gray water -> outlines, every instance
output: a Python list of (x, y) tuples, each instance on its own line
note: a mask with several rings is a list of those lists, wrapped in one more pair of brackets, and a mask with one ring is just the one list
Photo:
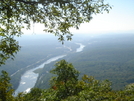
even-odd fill
[[(45, 67), (43, 66), (57, 60), (66, 56), (67, 55), (61, 55), (54, 57), (49, 59), (49, 60), (46, 61), (42, 64), (37, 67), (36, 67), (33, 69), (27, 71), (22, 75), (21, 80), (19, 86), (15, 92), (15, 96), (16, 95), (20, 92), (24, 92), (28, 93), (29, 92), (31, 88), (33, 88), (37, 80), (38, 76), (39, 75), (33, 72), (33, 71), (40, 68), (41, 68)], [(84, 50), (82, 49), (86, 46), (80, 43), (75, 43), (81, 46), (75, 50), (77, 51), (75, 52), (80, 52)]]
[(17, 89), (15, 92), (15, 94), (19, 93), (20, 92), (26, 92), (26, 93), (30, 91), (31, 88), (33, 88), (37, 80), (38, 76), (39, 75), (33, 72), (33, 71), (40, 68), (43, 68), (44, 66), (45, 65), (57, 60), (66, 56), (67, 55), (59, 55), (61, 56), (57, 56), (50, 59), (46, 61), (42, 64), (40, 66), (36, 67), (33, 69), (27, 71), (22, 75), (19, 87)]
[(83, 51), (83, 50), (85, 46), (86, 45), (84, 45), (80, 43), (75, 43), (81, 46), (75, 50), (77, 51), (75, 52), (79, 52)]

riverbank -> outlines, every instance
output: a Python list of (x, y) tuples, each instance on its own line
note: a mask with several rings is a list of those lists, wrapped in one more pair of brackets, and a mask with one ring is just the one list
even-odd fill
[(46, 61), (42, 64), (38, 66), (37, 67), (30, 70), (29, 70), (22, 75), (21, 78), (20, 84), (16, 91), (15, 90), (15, 94), (19, 93), (20, 92), (26, 92), (26, 93), (30, 91), (30, 88), (34, 87), (35, 84), (38, 76), (39, 75), (33, 72), (33, 71), (40, 68), (43, 68), (45, 64), (48, 64), (61, 58), (65, 57), (67, 55), (61, 55), (59, 56), (58, 56), (51, 58), (50, 59)]
[[(47, 60), (43, 63), (35, 68), (34, 68), (30, 70), (29, 70), (22, 75), (21, 78), (20, 84), (16, 90), (15, 93), (16, 94), (20, 92), (26, 92), (26, 93), (30, 91), (31, 88), (33, 88), (36, 82), (39, 75), (40, 74), (35, 73), (34, 71), (40, 68), (41, 68), (45, 67), (43, 66), (57, 60), (66, 56), (67, 55), (58, 55), (60, 56), (53, 57)], [(79, 48), (76, 49), (76, 52), (81, 52), (85, 46), (84, 45), (80, 43), (75, 43), (79, 45)]]

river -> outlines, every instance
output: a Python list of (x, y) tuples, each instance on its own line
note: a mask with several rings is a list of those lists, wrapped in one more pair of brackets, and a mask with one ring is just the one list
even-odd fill
[[(33, 71), (40, 68), (41, 68), (45, 67), (43, 66), (57, 60), (66, 56), (67, 55), (61, 55), (54, 57), (49, 59), (49, 60), (46, 61), (42, 64), (37, 67), (36, 67), (33, 69), (27, 71), (22, 75), (20, 83), (18, 88), (16, 89), (15, 94), (16, 95), (20, 92), (26, 92), (26, 93), (30, 91), (31, 88), (33, 88), (37, 80), (38, 76), (39, 75), (33, 72)], [(75, 52), (80, 52), (84, 50), (82, 49), (86, 46), (80, 43), (75, 43), (81, 46), (75, 50), (77, 51)]]
[(80, 43), (75, 43), (81, 46), (75, 50), (77, 51), (75, 52), (79, 52), (83, 51), (83, 50), (85, 46), (86, 45), (84, 45)]

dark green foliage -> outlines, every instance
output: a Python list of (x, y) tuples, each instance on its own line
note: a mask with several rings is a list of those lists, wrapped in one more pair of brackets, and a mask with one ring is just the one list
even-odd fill
[(0, 66), (3, 64), (5, 64), (5, 61), (9, 58), (14, 59), (15, 55), (13, 54), (16, 53), (19, 51), (20, 47), (18, 44), (18, 42), (14, 39), (10, 37), (6, 37), (1, 39), (0, 40), (1, 40), (0, 43)]
[(56, 95), (58, 99), (63, 99), (69, 96), (74, 95), (77, 93), (76, 88), (77, 90), (76, 85), (78, 83), (78, 79), (79, 73), (73, 66), (73, 65), (69, 63), (64, 60), (62, 60), (58, 62), (55, 64), (55, 67), (57, 67), (49, 72), (57, 75), (57, 77), (53, 77), (51, 81), (51, 85), (53, 89), (57, 90), (57, 94)]
[(65, 61), (66, 60), (62, 60), (58, 62), (55, 64), (55, 67), (57, 67), (49, 72), (57, 75), (59, 76), (53, 79), (56, 80), (58, 82), (63, 81), (65, 84), (69, 79), (69, 81), (73, 80), (71, 81), (78, 81), (79, 72), (76, 70), (74, 68), (72, 64)]
[(24, 95), (24, 100), (22, 101), (41, 101), (41, 96), (43, 92), (42, 93), (42, 89), (36, 88), (32, 88), (30, 92), (29, 93)]
[[(70, 64), (65, 61), (66, 60), (62, 60), (57, 63), (59, 64), (56, 64), (57, 67), (51, 71), (56, 74), (57, 74), (57, 77), (54, 79), (52, 79), (54, 85), (50, 88), (46, 90), (44, 90), (43, 96), (46, 101), (133, 101), (134, 97), (133, 95), (134, 93), (134, 88), (133, 84), (127, 86), (125, 90), (119, 91), (121, 90), (117, 91), (112, 90), (111, 86), (111, 82), (107, 80), (102, 81), (96, 80), (92, 77), (87, 77), (89, 76), (85, 75), (82, 77), (82, 80), (78, 80), (75, 84), (71, 81), (71, 82), (65, 84), (65, 82), (61, 82), (65, 80), (66, 80), (63, 75), (65, 72), (69, 72), (68, 74), (70, 75), (71, 70), (69, 69), (65, 69), (68, 67), (67, 64)], [(65, 86), (70, 87), (71, 83), (73, 86), (70, 90), (71, 91), (75, 91), (72, 95), (72, 92), (65, 92), (68, 90), (65, 87)], [(75, 83), (75, 77), (72, 76), (72, 77)], [(63, 70), (60, 68), (64, 68)], [(72, 65), (71, 68), (73, 69)], [(65, 75), (68, 77), (66, 74)], [(66, 96), (61, 96), (64, 95)], [(73, 73), (75, 73), (74, 71)]]
[[(96, 37), (91, 39), (87, 39), (91, 37), (90, 36), (86, 39), (89, 40), (85, 42), (86, 47), (84, 48), (83, 52), (76, 54), (68, 56), (69, 57), (69, 62), (71, 62), (77, 70), (79, 70), (81, 73), (80, 77), (81, 77), (85, 74), (92, 76), (99, 80), (103, 80), (107, 79), (111, 81), (112, 83), (112, 87), (115, 91), (116, 90), (124, 89), (125, 85), (127, 85), (131, 83), (133, 83), (134, 77), (134, 60), (133, 62), (134, 58), (134, 35), (132, 34), (121, 34), (123, 35), (117, 34), (109, 34), (107, 35), (96, 35)], [(91, 44), (88, 44), (89, 43)]]
[[(52, 35), (42, 35), (40, 40), (40, 35), (34, 35), (36, 36), (29, 35), (31, 36), (26, 35), (19, 39), (20, 45), (22, 45), (22, 47), (20, 51), (15, 56), (15, 58), (13, 62), (11, 59), (7, 60), (6, 64), (1, 66), (0, 71), (3, 70), (7, 71), (11, 77), (11, 83), (13, 84), (13, 88), (16, 89), (18, 87), (21, 76), (24, 72), (41, 64), (52, 57), (54, 57), (58, 55), (65, 54), (66, 51), (68, 51), (68, 49), (65, 49), (63, 45), (56, 41), (55, 37), (51, 37), (53, 38), (49, 39)], [(48, 82), (50, 78), (48, 78), (47, 80)], [(46, 71), (50, 71), (50, 68), (49, 70)], [(29, 37), (33, 36), (32, 37), (32, 38)], [(61, 48), (56, 48), (59, 47)], [(22, 41), (23, 40), (25, 41)], [(47, 43), (48, 42), (50, 43)], [(16, 75), (13, 75), (14, 74)]]
[[(47, 89), (32, 88), (30, 92), (28, 93), (20, 93), (15, 97), (12, 96), (13, 92), (13, 90), (9, 88), (11, 87), (9, 80), (11, 78), (9, 78), (7, 73), (3, 71), (2, 73), (3, 73), (0, 77), (0, 101), (45, 101), (43, 100), (48, 101), (133, 101), (134, 99), (134, 84), (128, 84), (124, 90), (118, 90), (116, 91), (112, 90), (111, 86), (111, 82), (107, 80), (101, 81), (97, 80), (90, 76), (84, 75), (81, 80), (78, 80), (78, 76), (79, 72), (74, 68), (72, 64), (69, 63), (64, 60), (60, 60), (62, 61), (57, 62), (55, 66), (57, 66), (51, 72), (55, 74), (56, 74), (55, 79), (51, 79), (51, 87)], [(68, 74), (68, 75), (66, 74), (67, 72)], [(4, 90), (4, 94), (3, 92)]]
[(0, 101), (13, 101), (13, 95), (12, 95), (14, 91), (12, 88), (12, 85), (10, 83), (10, 77), (9, 77), (7, 72), (6, 71), (2, 71), (2, 75), (0, 75)]
[[(65, 59), (69, 62), (73, 64), (75, 68), (81, 72), (80, 75), (79, 79), (85, 74), (90, 75), (88, 76), (93, 76), (97, 79), (99, 80), (103, 80), (107, 79), (111, 81), (112, 83), (112, 89), (117, 90), (124, 89), (125, 86), (131, 83), (133, 83), (134, 77), (134, 50), (134, 35), (132, 34), (107, 34), (109, 35), (103, 34), (105, 35), (94, 35), (94, 37), (90, 37), (93, 35), (84, 35), (86, 36), (80, 35), (76, 35), (77, 39), (75, 42), (78, 42), (78, 38), (80, 42), (81, 43), (85, 45), (85, 46), (83, 51), (78, 53), (74, 52), (75, 53), (70, 53), (65, 57), (63, 58)], [(39, 79), (41, 76), (41, 81), (43, 81), (43, 83), (38, 80), (38, 85), (35, 87), (48, 88), (49, 88), (49, 84), (48, 82), (52, 75), (53, 74), (47, 73), (46, 72), (46, 71), (50, 71), (53, 67), (54, 69), (54, 62), (47, 65), (45, 65), (41, 72), (39, 74)], [(72, 44), (75, 39), (74, 37), (74, 40), (70, 43)], [(67, 46), (70, 47), (72, 47), (72, 45)], [(72, 50), (74, 51), (77, 49), (75, 48), (76, 49)], [(46, 85), (47, 83), (47, 87)]]

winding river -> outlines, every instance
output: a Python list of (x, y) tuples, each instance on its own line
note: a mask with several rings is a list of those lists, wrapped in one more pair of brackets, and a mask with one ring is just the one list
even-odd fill
[(80, 43), (75, 43), (81, 46), (75, 50), (77, 51), (75, 52), (79, 52), (83, 51), (83, 50), (85, 46), (86, 45), (84, 45)]
[[(36, 67), (33, 69), (27, 71), (22, 75), (20, 83), (18, 88), (16, 89), (15, 94), (16, 95), (20, 92), (26, 92), (26, 93), (30, 91), (31, 88), (33, 88), (37, 80), (38, 76), (39, 75), (33, 72), (33, 71), (40, 68), (41, 68), (45, 67), (43, 66), (57, 60), (66, 56), (67, 55), (61, 55), (54, 57), (49, 59), (49, 60), (46, 61), (42, 64), (37, 67)], [(77, 51), (75, 52), (80, 52), (84, 50), (82, 49), (86, 46), (80, 43), (75, 43), (81, 46), (75, 50)]]

